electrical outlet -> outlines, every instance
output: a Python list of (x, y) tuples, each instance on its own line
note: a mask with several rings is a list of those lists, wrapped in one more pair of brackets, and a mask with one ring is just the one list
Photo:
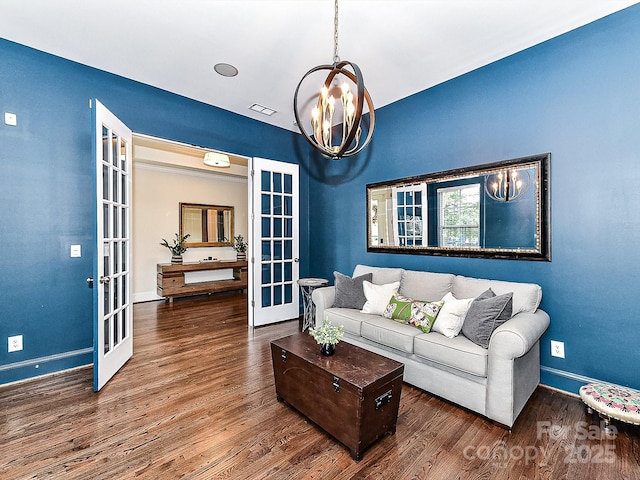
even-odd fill
[(555, 357), (564, 358), (565, 358), (565, 355), (564, 342), (557, 341), (551, 340), (551, 355)]
[(14, 336), (8, 337), (8, 352), (12, 352), (19, 351), (23, 350), (23, 336), (21, 335), (18, 335)]

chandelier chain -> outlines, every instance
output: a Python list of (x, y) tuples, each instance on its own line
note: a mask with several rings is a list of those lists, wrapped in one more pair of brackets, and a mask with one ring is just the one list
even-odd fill
[(336, 64), (340, 62), (340, 59), (338, 53), (338, 0), (335, 0), (334, 24), (334, 55), (333, 59)]

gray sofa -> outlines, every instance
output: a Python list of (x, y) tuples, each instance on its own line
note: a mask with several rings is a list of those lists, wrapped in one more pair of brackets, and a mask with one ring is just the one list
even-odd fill
[(400, 281), (399, 294), (416, 299), (439, 300), (451, 292), (456, 299), (474, 298), (491, 288), (498, 296), (512, 291), (512, 316), (491, 334), (487, 349), (467, 339), (462, 332), (452, 338), (434, 331), (424, 333), (416, 327), (377, 315), (367, 314), (353, 308), (334, 308), (336, 286), (319, 288), (313, 291), (312, 296), (316, 311), (316, 326), (325, 318), (335, 325), (344, 325), (345, 334), (343, 340), (401, 362), (405, 365), (404, 381), (476, 412), (510, 429), (539, 382), (540, 376), (539, 353), (539, 339), (550, 323), (549, 315), (538, 308), (542, 295), (540, 286), (532, 284), (479, 279), (456, 275), (357, 265), (352, 278), (372, 273), (372, 284), (379, 285)]

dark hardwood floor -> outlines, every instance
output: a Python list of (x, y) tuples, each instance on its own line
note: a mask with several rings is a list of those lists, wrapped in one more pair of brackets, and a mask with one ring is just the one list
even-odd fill
[(285, 404), (276, 401), (269, 346), (271, 340), (298, 331), (297, 320), (253, 330), (246, 326), (246, 296), (233, 293), (176, 300), (172, 305), (162, 302), (135, 304), (134, 356), (99, 394), (92, 391), (92, 368), (80, 369), (0, 387), (0, 479), (10, 479), (324, 479), (640, 479), (640, 428), (616, 424), (618, 432), (609, 438), (586, 416), (580, 400), (545, 388), (537, 389), (511, 433), (472, 413), (408, 385), (403, 387), (396, 435), (386, 436), (364, 452), (362, 461), (352, 461), (349, 451)]

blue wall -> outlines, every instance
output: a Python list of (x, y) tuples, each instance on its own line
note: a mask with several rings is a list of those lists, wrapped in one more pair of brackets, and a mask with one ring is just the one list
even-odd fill
[[(345, 165), (327, 161), (311, 175), (311, 232), (312, 274), (331, 278), (334, 269), (351, 274), (356, 263), (410, 268), (541, 284), (543, 291), (542, 308), (551, 315), (551, 325), (541, 341), (542, 383), (576, 393), (585, 376), (639, 388), (640, 356), (637, 352), (640, 336), (636, 310), (640, 272), (640, 27), (640, 4), (626, 10), (375, 111), (376, 129), (371, 146), (348, 169)], [(453, 258), (366, 253), (365, 184), (374, 182), (536, 154), (551, 152), (552, 263), (542, 262)], [(566, 359), (551, 358), (549, 340), (565, 341)]]
[[(88, 99), (96, 97), (135, 132), (250, 156), (258, 156), (297, 163), (299, 158), (306, 159), (308, 149), (298, 135), (226, 111), (0, 39), (0, 112), (17, 113), (17, 127), (0, 124), (0, 202), (2, 209), (0, 238), (0, 340), (16, 334), (24, 334), (24, 351), (8, 354), (5, 343), (0, 345), (0, 384), (92, 362), (92, 293), (84, 280), (92, 275), (93, 239), (92, 180), (94, 165), (91, 153), (91, 115)], [(308, 275), (308, 174), (301, 167), (301, 275)], [(82, 244), (82, 258), (69, 258), (69, 244)]]
[[(195, 101), (0, 40), (0, 111), (18, 113), (18, 127), (0, 126), (0, 198), (3, 208), (0, 238), (0, 337), (25, 334), (25, 351), (8, 355), (0, 344), (0, 383), (91, 362), (91, 292), (84, 283), (92, 264), (92, 168), (88, 98), (97, 97), (136, 132), (243, 154), (298, 162), (301, 166), (301, 274), (331, 277), (334, 269), (350, 274), (356, 263), (421, 269), (489, 278), (540, 283), (543, 289), (542, 307), (551, 315), (551, 325), (542, 342), (542, 383), (574, 392), (586, 376), (639, 388), (640, 357), (635, 350), (640, 338), (635, 319), (640, 253), (640, 89), (640, 4), (619, 13), (375, 111), (377, 122), (373, 143), (356, 158), (338, 162), (310, 157), (299, 136)], [(365, 184), (373, 182), (548, 152), (552, 152), (552, 263), (366, 253)], [(549, 352), (549, 339), (565, 341), (566, 360), (551, 357)], [(71, 260), (68, 249), (70, 243), (82, 243), (84, 257)], [(33, 360), (48, 358), (36, 369)]]

